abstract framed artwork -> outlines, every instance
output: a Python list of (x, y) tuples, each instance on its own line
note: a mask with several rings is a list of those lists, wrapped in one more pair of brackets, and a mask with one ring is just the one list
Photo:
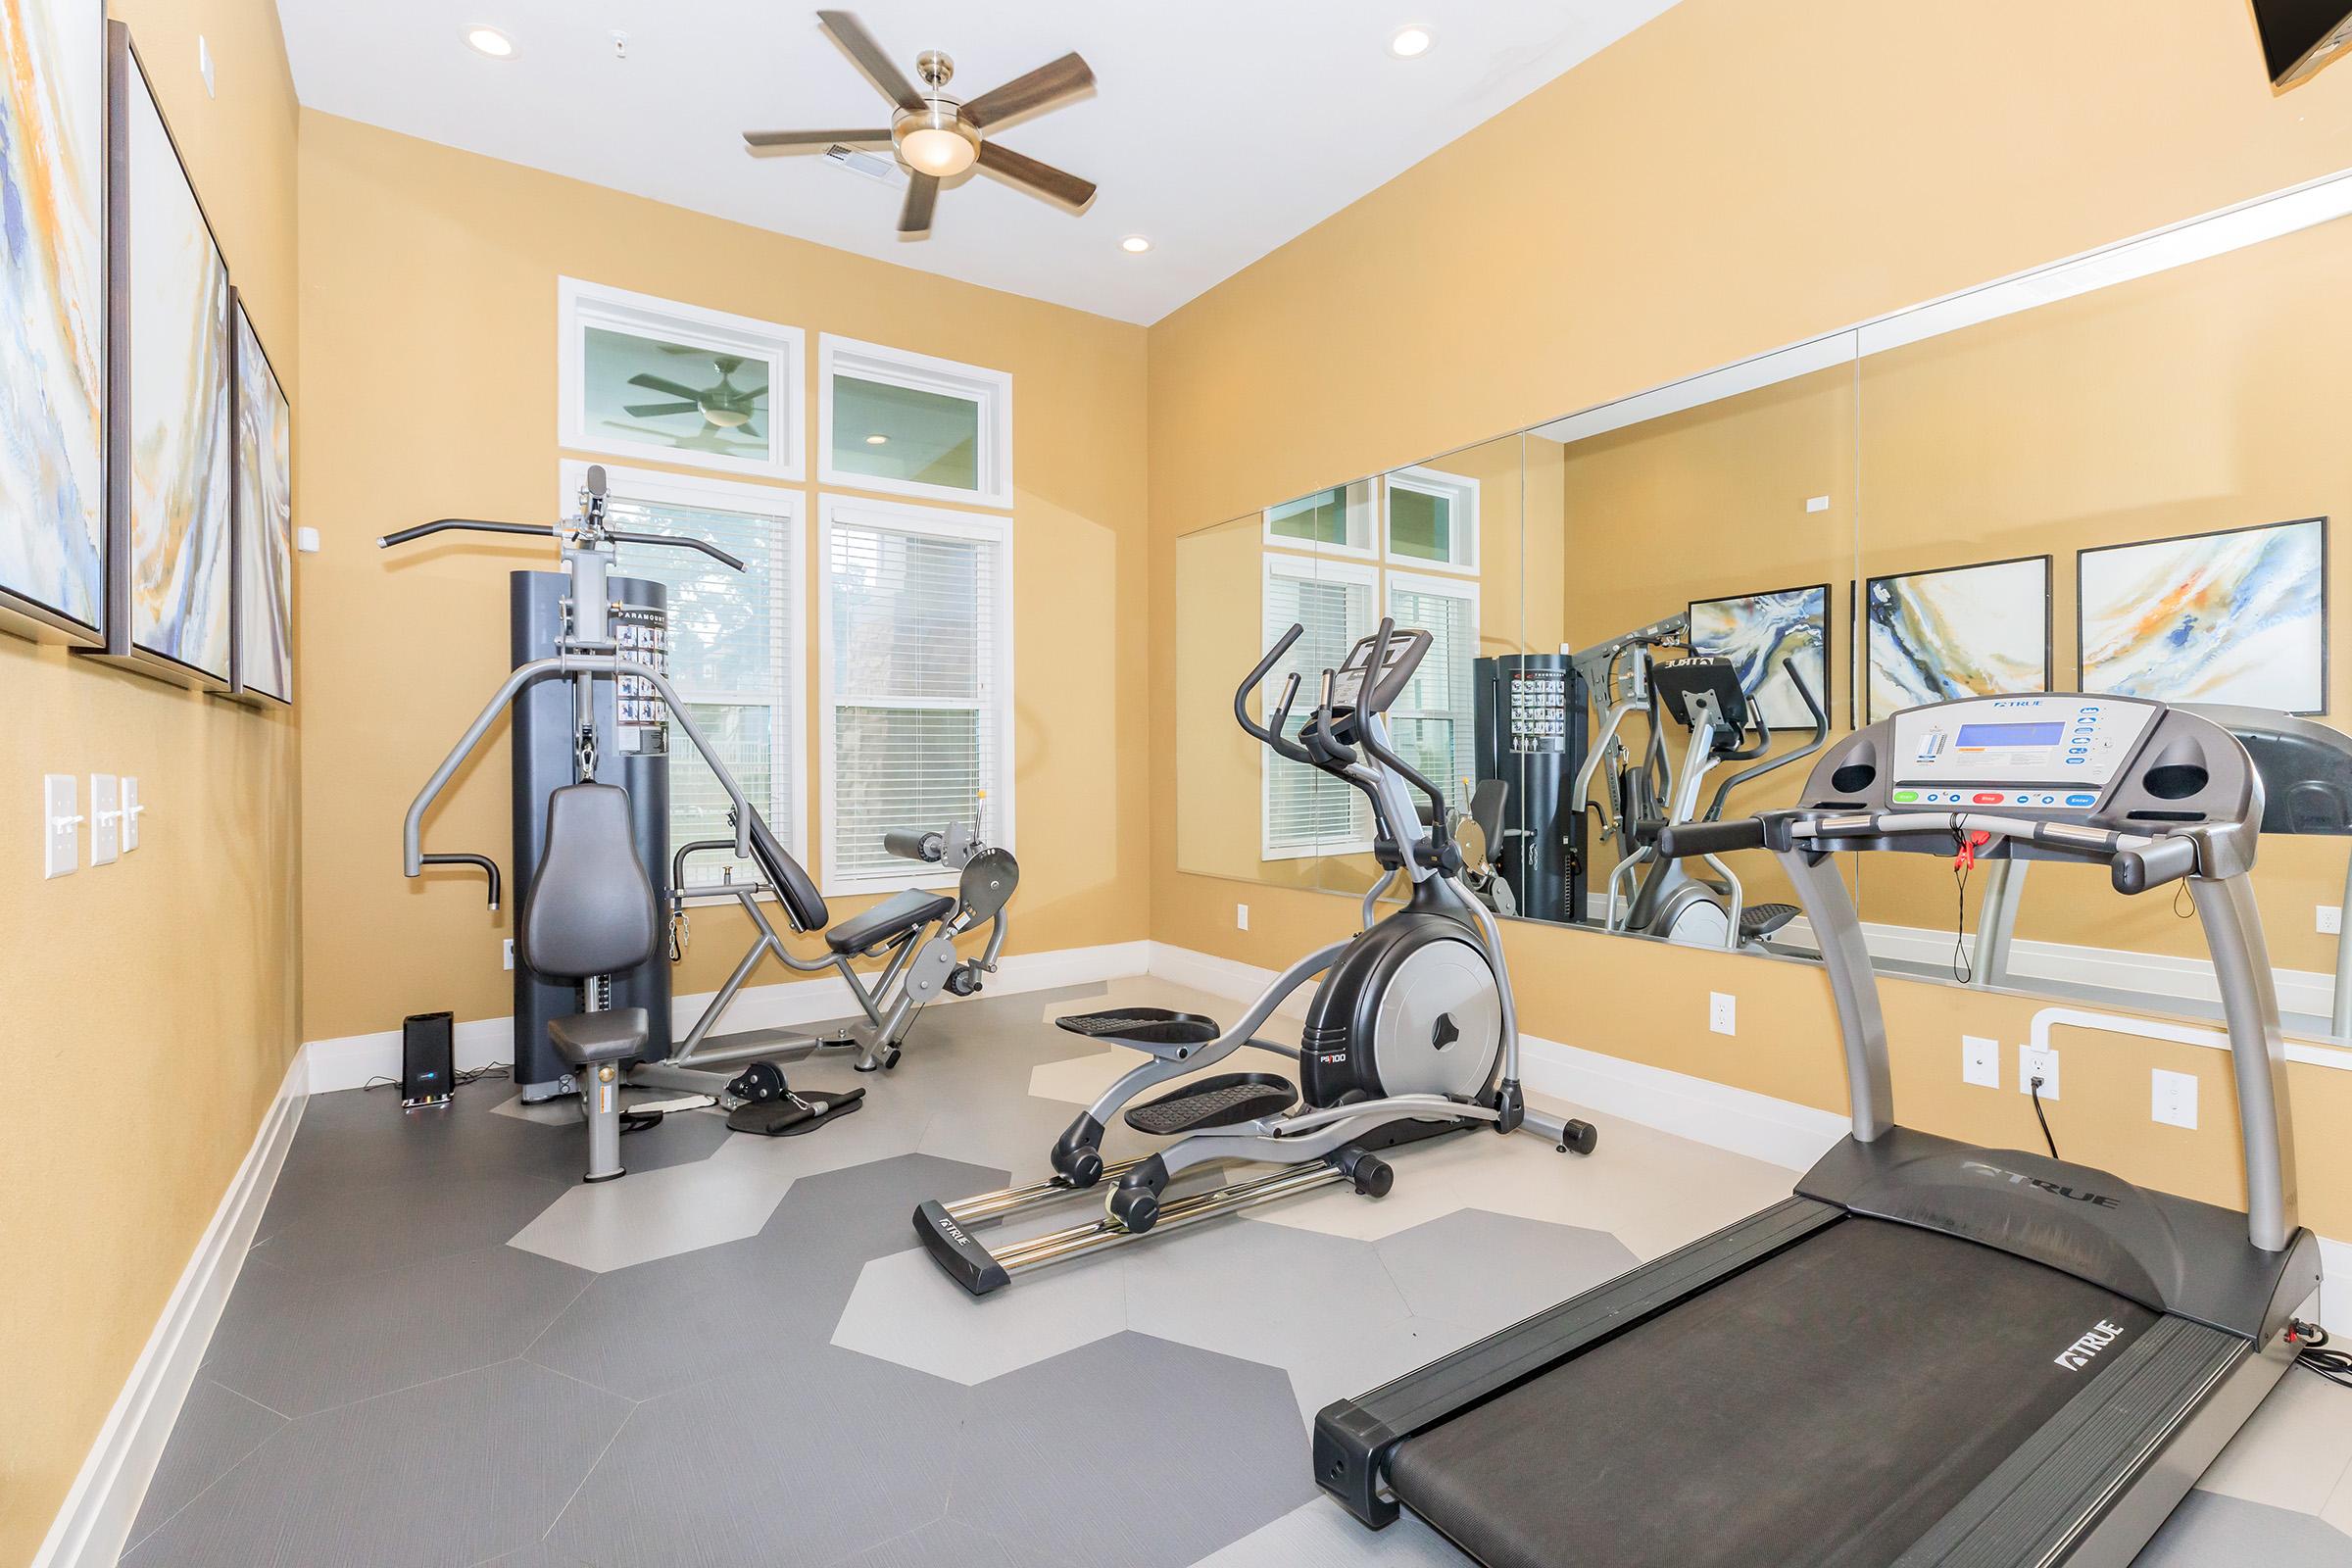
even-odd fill
[(1866, 670), (1865, 723), (1906, 708), (1966, 697), (2049, 691), (2052, 679), (2052, 557), (2045, 555), (1868, 577), (1861, 601)]
[(2178, 701), (2230, 703), (2306, 715), (2328, 711), (2327, 517), (2310, 518), (2082, 550), (2078, 557), (2078, 654), (2082, 691)]
[(559, 280), (559, 443), (568, 449), (790, 480), (803, 478), (804, 335), (800, 329), (565, 277)]
[(0, 0), (0, 628), (47, 640), (95, 645), (102, 639), (105, 615), (108, 27), (103, 0)]
[(291, 408), (241, 299), (232, 289), (233, 374), (231, 408), (235, 436), (232, 452), (232, 694), (290, 703), (292, 698), (292, 559), (294, 539), (291, 498)]
[(229, 284), (224, 260), (123, 25), (110, 24), (110, 366), (106, 658), (181, 684), (226, 690), (233, 672)]
[(1743, 690), (1750, 694), (1766, 721), (1776, 730), (1812, 727), (1812, 711), (1788, 677), (1785, 666), (1791, 661), (1826, 715), (1834, 707), (1829, 689), (1831, 589), (1828, 583), (1690, 602), (1688, 639), (1693, 654), (1732, 660)]

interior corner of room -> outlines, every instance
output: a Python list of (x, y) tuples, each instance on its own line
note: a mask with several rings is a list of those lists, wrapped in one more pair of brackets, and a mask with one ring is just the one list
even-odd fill
[[(1564, 1520), (1611, 1541), (1606, 1455), (1739, 1483), (1754, 1537), (1657, 1548), (1764, 1561), (1802, 1510), (1803, 1463), (1599, 1423), (1685, 1378), (1573, 1327), (1673, 1269), (1694, 1368), (1785, 1280), (1898, 1274), (1866, 1307), (2026, 1324), (1917, 1367), (1951, 1386), (2196, 1361), (2096, 1500), (1993, 1483), (2061, 1446), (2046, 1390), (1992, 1413), (1923, 1481), (1893, 1439), (1851, 1479), (1854, 1563), (1980, 1531), (2047, 1529), (2051, 1563), (2352, 1559), (2352, 1408), (2305, 1395), (2352, 1315), (2319, 1280), (2352, 1257), (2352, 668), (2340, 634), (2352, 100), (2341, 4), (2000, 0), (1967, 24), (1861, 0), (1439, 1), (1396, 16), (1016, 8), (350, 7), (337, 0), (0, 0), (0, 678), (16, 695), (2, 824), (11, 1243), (0, 1562), (1013, 1563), (1551, 1560)], [(678, 1476), (682, 1444), (725, 1441), (759, 1484)], [(1510, 1323), (1545, 1325), (1544, 1378), (1494, 1373)], [(1120, 1465), (1152, 1410), (1168, 1451)], [(1723, 1407), (1793, 1408), (1767, 1379)], [(1449, 1353), (1480, 1395), (1413, 1371)]]

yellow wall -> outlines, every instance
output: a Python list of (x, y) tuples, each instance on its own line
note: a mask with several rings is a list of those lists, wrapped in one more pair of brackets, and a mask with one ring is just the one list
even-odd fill
[[(0, 682), (11, 694), (10, 737), (0, 758), (0, 990), (10, 1013), (0, 1057), (0, 1103), (13, 1107), (0, 1149), (0, 1245), (12, 1285), (0, 1293), (0, 1561), (24, 1562), (35, 1548), (271, 1101), (299, 1038), (297, 713), (233, 707), (0, 635)], [(296, 102), (270, 0), (118, 0), (112, 11), (129, 24), (254, 320), (295, 401), (298, 440), (307, 415), (296, 374)], [(92, 770), (137, 776), (147, 809), (137, 852), (93, 869), (85, 827), (78, 872), (43, 882), (35, 827), (39, 773), (75, 772), (84, 810)], [(215, 55), (218, 97), (208, 97), (196, 67), (199, 33)]]
[[(1955, 30), (1940, 14), (1865, 0), (1685, 0), (1660, 18), (1152, 328), (1152, 483), (1156, 622), (1180, 615), (1166, 569), (1180, 535), (1256, 505), (1566, 413), (2352, 165), (2352, 74), (2330, 73), (2283, 99), (2268, 91), (2243, 9), (2166, 0), (2159, 24), (2144, 4), (2100, 0), (2060, 7), (1997, 0)], [(1509, 938), (1529, 1031), (1824, 1106), (1841, 1105), (1826, 980), (1811, 968), (1514, 923)], [(1179, 871), (1170, 773), (1155, 782), (1152, 935), (1159, 940), (1272, 966), (1346, 928), (1355, 913), (1347, 901)], [(1962, 1089), (1952, 1057), (1962, 1029), (2018, 1039), (2030, 1003), (1889, 981), (1889, 1020), (1906, 1041), (1896, 1077), (1909, 1118), (1936, 1129), (2019, 1144), (2034, 1136), (2021, 1096)], [(2144, 1078), (2108, 1101), (2069, 1079), (2067, 1151), (2212, 1198), (2230, 1196), (2229, 1120), (2217, 1112), (2197, 1134), (2177, 1134), (2144, 1121)], [(2302, 1143), (2307, 1220), (2336, 1235), (2352, 1224), (2352, 1161), (2310, 1135)], [(2341, 1076), (2297, 1067), (2307, 1126), (2323, 1127), (2346, 1089)], [(1156, 743), (1169, 745), (1176, 670), (1167, 639), (1155, 646)], [(1704, 1033), (1709, 984), (1745, 999), (1737, 1042)], [(2079, 1060), (2203, 1067), (2134, 1044), (2092, 1043)], [(1311, 402), (1290, 397), (1281, 368), (1311, 360), (1327, 369)], [(1236, 932), (1234, 903), (1251, 903), (1251, 932)]]
[[(1010, 371), (1015, 392), (1014, 615), (1017, 852), (1023, 867), (1009, 953), (1141, 939), (1148, 929), (1144, 329), (900, 268), (309, 112), (302, 139), (306, 506), (325, 547), (310, 564), (302, 656), (307, 665), (306, 1039), (394, 1030), (408, 1012), (451, 1007), (464, 1020), (512, 1012), (500, 943), (512, 927), (484, 910), (479, 878), (452, 872), (410, 883), (399, 876), (400, 825), (409, 801), (507, 669), (506, 572), (552, 565), (550, 548), (482, 549), (475, 541), (379, 554), (376, 535), (442, 514), (551, 520), (557, 494), (558, 277), (564, 274), (806, 329), (808, 448), (814, 453), (817, 333), (831, 332)], [(428, 847), (486, 850), (505, 862), (510, 839), (504, 743), (484, 750), (428, 821)], [(750, 938), (732, 907), (698, 912), (678, 993), (715, 990)], [(815, 836), (813, 773), (804, 794)], [(772, 964), (754, 983), (789, 978)]]

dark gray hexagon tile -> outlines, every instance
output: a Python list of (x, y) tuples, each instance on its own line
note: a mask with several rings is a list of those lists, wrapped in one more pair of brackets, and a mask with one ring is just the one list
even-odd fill
[(586, 1560), (554, 1550), (543, 1542), (537, 1542), (525, 1547), (485, 1560), (473, 1568), (594, 1568)]
[(1466, 1208), (1385, 1238), (1372, 1245), (1416, 1316), (1462, 1324), (1484, 1333), (1504, 1326), (1618, 1276), (1640, 1262), (1630, 1249), (1607, 1232)]
[(2202, 1491), (2192, 1491), (2136, 1559), (2132, 1568), (2218, 1568), (2222, 1565), (2262, 1564), (2264, 1568), (2352, 1568), (2352, 1539), (2315, 1516)]
[[(958, 1439), (968, 1426), (969, 1393), (956, 1384), (830, 1347), (813, 1346), (640, 1404), (546, 1539), (550, 1546), (611, 1568), (676, 1568), (704, 1564), (733, 1568), (810, 1568), (878, 1544), (943, 1515)], [(757, 1342), (761, 1323), (694, 1327)]]
[(588, 1272), (509, 1247), (495, 1246), (361, 1275), (270, 1276), (260, 1299), (233, 1299), (217, 1332), (206, 1365), (207, 1374), (226, 1387), (287, 1416), (301, 1416), (516, 1356), (577, 1298), (593, 1277)]
[(272, 1265), (291, 1274), (314, 1278), (373, 1272), (432, 1257), (452, 1255), (505, 1243), (568, 1189), (565, 1184), (542, 1178), (444, 1176), (440, 1179), (385, 1188), (343, 1190), (302, 1206), (299, 1217), (256, 1248)]
[(191, 1386), (134, 1521), (127, 1544), (132, 1547), (287, 1424), (285, 1417), (201, 1375)]
[(435, 1568), (475, 1563), (538, 1542), (629, 1415), (627, 1401), (526, 1362), (514, 1360), (291, 1422), (151, 1534), (122, 1560), (127, 1568)]
[(1125, 1568), (1182, 1568), (1313, 1499), (1305, 1431), (1282, 1370), (1125, 1331), (993, 1380), (973, 1390), (973, 1418), (957, 1463), (950, 1518), (1077, 1564), (1118, 1564)]
[(942, 1520), (838, 1561), (827, 1568), (1074, 1568), (1033, 1547), (996, 1537), (952, 1520)]

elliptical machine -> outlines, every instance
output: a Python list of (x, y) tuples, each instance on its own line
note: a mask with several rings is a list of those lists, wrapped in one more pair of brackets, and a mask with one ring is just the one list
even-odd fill
[[(1830, 722), (1792, 657), (1780, 666), (1812, 714), (1813, 734), (1807, 745), (1779, 757), (1766, 758), (1774, 737), (1760, 705), (1743, 689), (1732, 660), (1691, 656), (1649, 670), (1652, 735), (1660, 735), (1659, 706), (1685, 733), (1682, 751), (1672, 761), (1664, 815), (1634, 822), (1629, 830), (1635, 849), (1613, 869), (1608, 886), (1605, 929), (1657, 936), (1688, 945), (1738, 948), (1763, 942), (1802, 912), (1786, 903), (1746, 905), (1743, 885), (1729, 865), (1714, 856), (1701, 857), (1714, 877), (1693, 875), (1682, 859), (1660, 858), (1657, 839), (1663, 826), (1720, 820), (1731, 791), (1819, 752), (1827, 743)], [(1706, 778), (1721, 763), (1753, 762), (1720, 782), (1702, 813), (1698, 803)], [(1645, 870), (1630, 900), (1624, 885)]]
[[(1563, 1152), (1591, 1152), (1598, 1137), (1592, 1125), (1527, 1109), (1520, 1084), (1515, 1011), (1496, 919), (1463, 883), (1463, 858), (1447, 828), (1443, 792), (1393, 750), (1384, 718), (1432, 645), (1426, 630), (1397, 630), (1385, 618), (1376, 633), (1358, 641), (1338, 670), (1323, 670), (1317, 707), (1296, 740), (1284, 734), (1300, 686), (1294, 672), (1269, 724), (1250, 717), (1249, 699), (1304, 630), (1295, 624), (1240, 684), (1233, 708), (1242, 727), (1284, 759), (1318, 769), (1363, 792), (1371, 802), (1382, 881), (1364, 898), (1365, 929), (1297, 960), (1260, 994), (1230, 1030), (1203, 1016), (1144, 1007), (1059, 1019), (1065, 1029), (1132, 1048), (1147, 1055), (1071, 1123), (1051, 1152), (1055, 1175), (1037, 1184), (916, 1208), (913, 1227), (938, 1263), (974, 1296), (996, 1291), (1017, 1273), (1346, 1180), (1362, 1196), (1385, 1196), (1395, 1176), (1379, 1152), (1478, 1127), (1540, 1132)], [(1058, 1201), (1109, 1180), (1103, 1218), (991, 1251), (971, 1230)], [(1193, 1079), (1154, 1099), (1132, 1103), (1148, 1090), (1193, 1074), (1249, 1045), (1294, 1056), (1299, 1086), (1272, 1073), (1228, 1073)], [(1255, 1161), (1281, 1167), (1256, 1179), (1171, 1199), (1169, 1185), (1188, 1169), (1222, 1161)], [(1297, 989), (1321, 975), (1297, 1053), (1252, 1038)], [(1123, 1107), (1129, 1127), (1176, 1141), (1141, 1157), (1106, 1163), (1102, 1151), (1106, 1118)], [(1402, 906), (1371, 921), (1378, 897), (1400, 877), (1410, 885)], [(1431, 802), (1427, 816), (1415, 808), (1414, 790)]]

